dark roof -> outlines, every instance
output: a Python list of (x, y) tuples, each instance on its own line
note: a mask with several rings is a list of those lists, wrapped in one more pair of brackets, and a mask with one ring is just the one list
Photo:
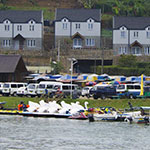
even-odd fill
[(101, 18), (101, 10), (99, 9), (62, 9), (58, 8), (57, 10), (56, 8), (56, 13), (55, 20), (58, 21), (63, 20), (61, 19), (66, 18), (70, 20), (70, 21), (74, 21), (81, 22), (85, 21), (90, 18), (94, 19), (95, 21), (100, 22)]
[(19, 55), (0, 55), (0, 73), (14, 73), (18, 64), (20, 60), (21, 59), (23, 58)]
[(7, 10), (3, 11), (0, 11), (0, 21), (1, 23), (7, 19), (11, 21), (13, 23), (25, 23), (31, 20), (31, 19), (38, 23), (41, 23), (42, 21), (42, 11), (31, 11), (15, 10)]
[(127, 27), (129, 29), (138, 29), (136, 30), (140, 29), (144, 29), (149, 26), (150, 26), (150, 17), (117, 17), (115, 16), (113, 20), (113, 29), (117, 29), (123, 26)]

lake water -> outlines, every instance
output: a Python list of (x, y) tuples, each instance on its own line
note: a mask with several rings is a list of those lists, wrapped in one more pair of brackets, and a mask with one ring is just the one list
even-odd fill
[(150, 125), (144, 125), (130, 124), (126, 122), (93, 122), (89, 123), (88, 120), (76, 120), (48, 118), (34, 118), (30, 117), (14, 116), (0, 115), (0, 150), (110, 150), (150, 150)]

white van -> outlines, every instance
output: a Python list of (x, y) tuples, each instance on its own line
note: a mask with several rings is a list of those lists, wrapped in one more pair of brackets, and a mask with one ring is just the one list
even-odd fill
[(60, 82), (46, 81), (41, 81), (39, 84), (37, 91), (38, 98), (39, 97), (42, 95), (46, 94), (46, 89), (48, 93), (51, 93), (53, 91), (54, 87), (54, 86), (63, 84)]
[(140, 95), (141, 89), (141, 85), (137, 83), (135, 84), (122, 84), (118, 85), (116, 89), (117, 95), (122, 96), (123, 96), (133, 99), (131, 98), (136, 98), (136, 96)]
[(27, 87), (21, 87), (19, 88), (18, 89), (16, 93), (18, 97), (19, 95), (20, 97), (28, 95), (27, 94)]
[(72, 94), (75, 90), (77, 93), (79, 97), (81, 94), (81, 89), (80, 91), (78, 85), (74, 84), (72, 84), (72, 89), (71, 88), (71, 84), (63, 84), (63, 83), (59, 85), (55, 85), (54, 87), (54, 91), (59, 91), (64, 93), (66, 97), (67, 96), (70, 95), (71, 91), (72, 90)]
[(5, 95), (9, 96), (10, 95), (16, 95), (17, 93), (18, 88), (22, 87), (26, 87), (27, 85), (27, 83), (23, 83), (19, 82), (21, 83), (17, 82), (11, 82), (7, 83), (4, 83), (2, 91), (2, 94)]
[(0, 81), (0, 94), (2, 94), (3, 84), (5, 83), (1, 83)]
[(30, 83), (27, 87), (27, 96), (33, 97), (37, 96), (37, 92), (39, 84), (35, 83)]

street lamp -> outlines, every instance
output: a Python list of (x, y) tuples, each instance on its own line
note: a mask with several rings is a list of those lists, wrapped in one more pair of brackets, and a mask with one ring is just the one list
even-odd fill
[(74, 58), (70, 58), (67, 60), (71, 61), (71, 70), (70, 68), (71, 74), (71, 87), (70, 96), (72, 100), (72, 77), (73, 71), (73, 67), (78, 61)]

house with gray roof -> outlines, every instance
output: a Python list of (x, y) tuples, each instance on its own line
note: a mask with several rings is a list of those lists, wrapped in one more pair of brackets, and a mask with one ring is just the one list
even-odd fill
[(0, 55), (0, 82), (5, 82), (20, 81), (24, 81), (24, 77), (28, 74), (28, 72), (26, 68), (25, 64), (21, 56), (22, 55)]
[(13, 10), (7, 10), (5, 11), (0, 11), (0, 49), (11, 50), (40, 50), (42, 49), (43, 29), (43, 12), (41, 11), (33, 11)]
[(113, 48), (114, 50), (116, 55), (126, 54), (141, 55), (150, 55), (150, 17), (116, 17), (116, 15), (113, 19)]
[(101, 28), (101, 10), (99, 9), (56, 9), (55, 16), (55, 47), (59, 46), (58, 45), (58, 41), (62, 41), (65, 39), (71, 39), (73, 48), (100, 48), (100, 44)]

